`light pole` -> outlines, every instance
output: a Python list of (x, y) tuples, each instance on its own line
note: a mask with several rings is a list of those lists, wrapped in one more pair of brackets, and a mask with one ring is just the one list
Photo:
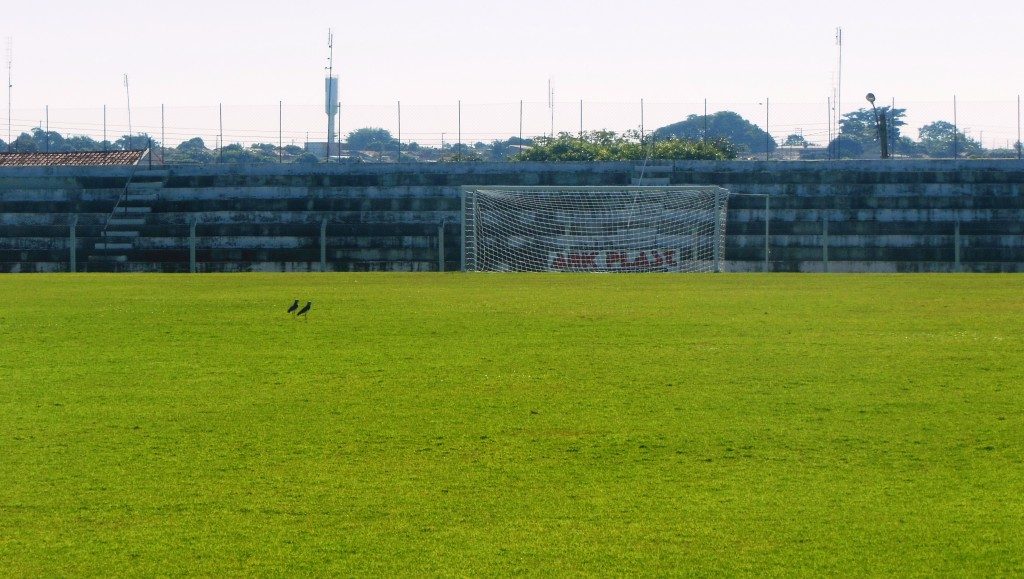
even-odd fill
[(868, 93), (865, 98), (872, 106), (879, 134), (881, 154), (881, 158), (885, 159), (889, 158), (888, 147), (888, 141), (887, 120), (885, 112), (880, 117), (874, 104), (876, 99), (874, 93)]

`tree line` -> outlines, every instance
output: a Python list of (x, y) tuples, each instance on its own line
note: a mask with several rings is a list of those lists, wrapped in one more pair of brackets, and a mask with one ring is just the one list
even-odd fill
[[(371, 127), (360, 128), (346, 135), (341, 160), (394, 162), (399, 161), (437, 162), (442, 161), (584, 161), (656, 159), (701, 160), (722, 160), (758, 156), (777, 151), (780, 147), (775, 138), (758, 126), (732, 111), (722, 111), (709, 115), (695, 115), (648, 133), (600, 131), (561, 134), (527, 139), (513, 138), (471, 144), (443, 143), (439, 148), (413, 143), (400, 143), (387, 129)], [(35, 128), (20, 135), (9, 144), (0, 139), (0, 151), (19, 152), (59, 152), (158, 149), (167, 164), (239, 163), (317, 163), (323, 160), (301, 147), (293, 145), (281, 147), (271, 143), (233, 144), (211, 148), (199, 137), (186, 140), (173, 147), (161, 148), (158, 140), (147, 134), (124, 135), (113, 141), (99, 141), (87, 136), (65, 136), (57, 132)], [(919, 128), (916, 141), (904, 134), (906, 109), (881, 106), (877, 114), (886, 116), (890, 154), (896, 157), (915, 158), (962, 158), (1017, 157), (1022, 149), (1020, 141), (1007, 149), (987, 149), (950, 122), (936, 121)], [(780, 146), (798, 150), (801, 158), (878, 158), (880, 136), (873, 109), (860, 109), (843, 115), (839, 123), (838, 133), (824, 148), (812, 146), (801, 134), (789, 134)]]

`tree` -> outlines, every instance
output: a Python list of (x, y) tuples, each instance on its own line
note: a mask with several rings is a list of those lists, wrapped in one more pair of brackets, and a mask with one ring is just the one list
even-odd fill
[(658, 139), (675, 138), (694, 141), (716, 139), (729, 141), (737, 150), (753, 153), (763, 153), (767, 150), (774, 151), (777, 147), (776, 141), (758, 126), (748, 121), (733, 111), (721, 111), (706, 117), (707, 133), (704, 135), (705, 117), (701, 115), (689, 115), (685, 120), (657, 129), (653, 135)]
[(809, 145), (808, 141), (804, 137), (803, 135), (797, 134), (789, 134), (786, 138), (782, 146), (795, 147), (808, 147)]
[(983, 151), (983, 155), (985, 158), (998, 159), (1015, 159), (1019, 156), (1016, 147), (1000, 147), (998, 148), (991, 148)]
[(11, 151), (21, 153), (30, 153), (39, 152), (35, 141), (32, 136), (27, 133), (21, 133), (11, 144)]
[(277, 145), (272, 144), (268, 143), (255, 143), (250, 145), (250, 149), (263, 154), (268, 155), (276, 156), (278, 153), (278, 149)]
[(253, 163), (266, 162), (270, 160), (264, 155), (262, 155), (259, 149), (245, 148), (238, 144), (233, 144), (222, 147), (218, 154), (218, 161), (228, 163)]
[(124, 150), (142, 150), (152, 147), (159, 147), (159, 141), (153, 138), (149, 135), (145, 133), (138, 133), (134, 135), (124, 135), (113, 143), (115, 147)]
[(736, 152), (730, 143), (719, 140), (705, 141), (670, 138), (641, 141), (638, 131), (621, 135), (608, 131), (585, 132), (582, 136), (576, 134), (562, 133), (555, 137), (538, 137), (533, 145), (512, 156), (511, 161), (581, 161), (642, 160), (646, 158), (669, 160), (722, 160), (735, 158)]
[(103, 143), (99, 142), (88, 136), (80, 135), (82, 136), (73, 136), (66, 139), (65, 143), (67, 150), (74, 151), (99, 151), (104, 149)]
[(319, 158), (315, 154), (306, 152), (300, 155), (294, 160), (295, 163), (302, 164), (315, 164), (319, 163)]
[(924, 153), (930, 157), (937, 158), (942, 158), (958, 156), (979, 156), (982, 152), (982, 147), (980, 143), (968, 137), (962, 132), (957, 130), (953, 124), (945, 121), (937, 121), (921, 127), (919, 131), (919, 142)]
[(844, 114), (840, 122), (840, 133), (829, 145), (829, 150), (832, 156), (848, 158), (877, 157), (880, 152), (878, 123), (875, 116), (877, 111), (878, 118), (885, 114), (887, 124), (887, 133), (889, 141), (893, 146), (890, 154), (912, 154), (913, 142), (901, 136), (900, 127), (905, 126), (906, 109), (883, 107), (873, 109), (864, 108)]
[(355, 151), (379, 151), (397, 149), (397, 140), (393, 138), (391, 134), (388, 130), (380, 128), (360, 128), (348, 134), (346, 141), (349, 149)]
[(41, 152), (66, 152), (65, 139), (60, 133), (53, 131), (48, 131), (38, 128), (32, 128), (32, 138), (35, 143), (36, 151)]
[(521, 139), (517, 137), (512, 137), (506, 140), (494, 140), (490, 145), (490, 152), (492, 160), (504, 160), (518, 153), (524, 149), (524, 145), (532, 144), (533, 141), (526, 139)]
[(181, 142), (175, 149), (169, 160), (182, 163), (210, 163), (213, 159), (212, 152), (206, 148), (204, 141), (200, 137), (197, 137)]

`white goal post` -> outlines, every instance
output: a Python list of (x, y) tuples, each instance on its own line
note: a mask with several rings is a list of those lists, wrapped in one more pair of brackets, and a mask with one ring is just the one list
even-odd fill
[(720, 272), (724, 250), (728, 190), (715, 186), (534, 187), (464, 186), (462, 190), (462, 270), (467, 271), (663, 272)]

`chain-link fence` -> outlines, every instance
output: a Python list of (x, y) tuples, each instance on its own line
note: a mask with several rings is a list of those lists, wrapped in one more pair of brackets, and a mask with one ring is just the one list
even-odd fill
[[(483, 160), (506, 159), (520, 142), (561, 133), (575, 134), (603, 130), (647, 136), (677, 135), (692, 138), (728, 139), (736, 144), (740, 158), (765, 159), (868, 158), (880, 156), (874, 112), (867, 102), (837, 111), (833, 101), (795, 103), (764, 98), (730, 102), (705, 101), (684, 103), (652, 102), (613, 103), (596, 101), (475, 103), (459, 102), (432, 104), (397, 102), (376, 105), (342, 104), (333, 128), (342, 141), (331, 153), (381, 161), (443, 160), (445, 152), (472, 154)], [(1, 151), (58, 151), (149, 146), (172, 157), (179, 150), (193, 151), (196, 155), (177, 155), (176, 161), (225, 161), (225, 154), (250, 149), (248, 160), (288, 160), (307, 151), (324, 155), (329, 122), (323, 106), (277, 103), (268, 105), (165, 106), (65, 108), (43, 107), (12, 109), (7, 126), (0, 130)], [(951, 98), (929, 102), (902, 102), (897, 99), (880, 99), (874, 104), (889, 121), (888, 147), (894, 157), (954, 157), (1021, 158), (1021, 97), (1015, 96), (1001, 101), (964, 101)], [(346, 137), (366, 127), (384, 130), (368, 132), (358, 143)], [(144, 135), (141, 140), (126, 140), (125, 135)]]

